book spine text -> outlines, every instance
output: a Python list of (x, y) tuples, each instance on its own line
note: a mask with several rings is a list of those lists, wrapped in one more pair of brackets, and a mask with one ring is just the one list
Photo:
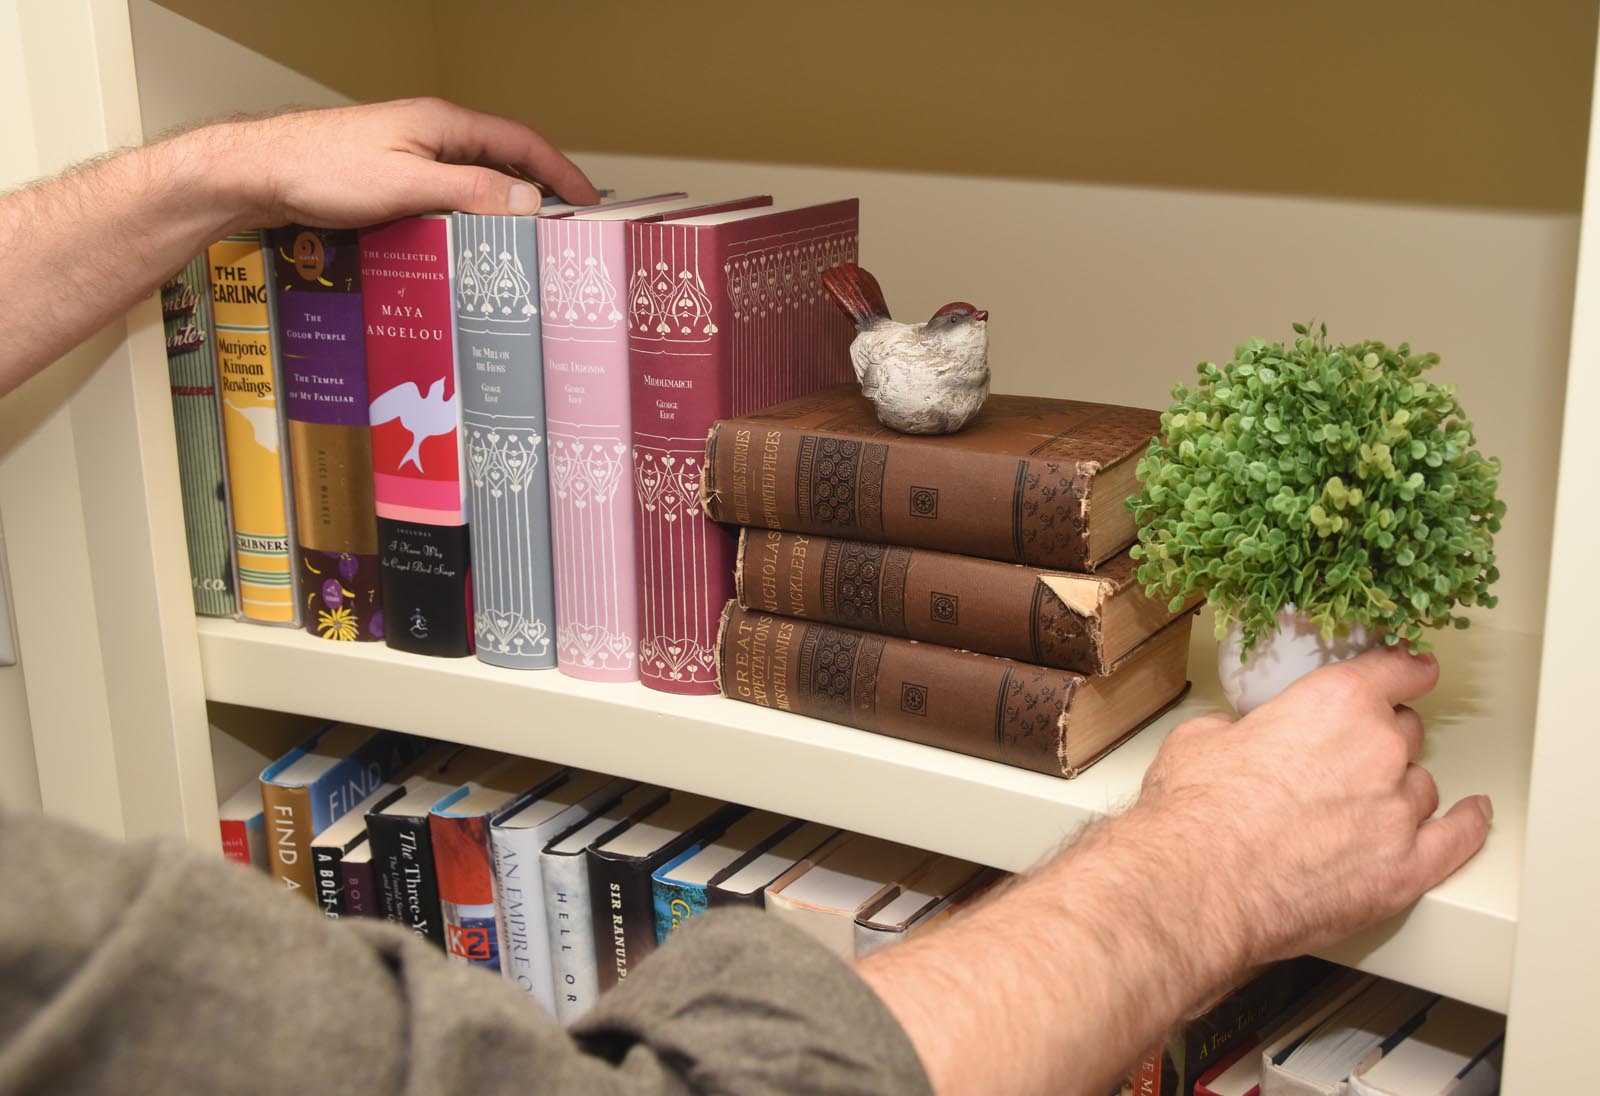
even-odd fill
[(297, 596), (290, 549), (293, 538), (276, 345), (274, 340), (266, 256), (258, 233), (243, 233), (227, 237), (208, 248), (207, 258), (213, 309), (215, 354), (233, 525), (235, 565), (240, 611), (248, 619), (266, 623), (298, 624)]
[(455, 303), (467, 483), (472, 527), (473, 623), (476, 652), (482, 661), (512, 668), (547, 668), (556, 665), (554, 589), (550, 542), (550, 510), (535, 218), (455, 213), (456, 262)]
[(462, 464), (452, 291), (451, 221), (447, 215), (406, 218), (359, 232), (359, 245), (373, 468), (385, 639), (390, 646), (414, 653), (458, 657), (471, 654), (470, 563)]
[(628, 365), (626, 334), (626, 240), (624, 223), (541, 218), (537, 223), (546, 414), (549, 452), (550, 523), (555, 585), (557, 666), (565, 673), (590, 680), (629, 681), (638, 679), (638, 607)]
[(357, 238), (355, 230), (326, 230), (293, 225), (269, 231), (283, 375), (283, 401), (287, 420), (296, 532), (296, 567), (303, 592), (301, 608), (305, 626), (312, 634), (335, 641), (374, 641), (383, 639), (376, 523)]

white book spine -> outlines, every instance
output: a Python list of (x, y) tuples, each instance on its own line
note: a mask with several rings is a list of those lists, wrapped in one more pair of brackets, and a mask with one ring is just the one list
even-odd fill
[(564, 1024), (569, 1024), (589, 1009), (598, 997), (598, 979), (590, 907), (587, 857), (583, 854), (568, 856), (541, 854), (547, 928), (553, 975), (552, 980), (556, 1016)]
[(491, 846), (493, 851), (496, 923), (503, 976), (539, 1002), (552, 1014), (556, 1012), (553, 985), (550, 938), (546, 929), (545, 898), (541, 859), (543, 831), (536, 828), (492, 827)]

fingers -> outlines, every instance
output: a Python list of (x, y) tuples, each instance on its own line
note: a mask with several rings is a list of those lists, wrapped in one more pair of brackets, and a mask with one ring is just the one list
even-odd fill
[(1419, 823), (1430, 818), (1439, 807), (1439, 795), (1435, 780), (1428, 770), (1416, 764), (1410, 764), (1405, 771), (1402, 781), (1402, 793), (1412, 808), (1413, 816)]
[(1443, 816), (1423, 823), (1417, 834), (1415, 856), (1419, 894), (1436, 885), (1454, 872), (1482, 847), (1486, 839), (1493, 809), (1488, 797), (1479, 795), (1466, 798), (1453, 805)]
[(419, 210), (457, 210), (468, 213), (496, 215), (525, 215), (537, 212), (541, 201), (538, 190), (532, 185), (489, 168), (438, 163), (417, 159), (405, 179), (407, 204)]
[(582, 171), (545, 138), (527, 126), (510, 119), (474, 111), (445, 102), (424, 101), (418, 108), (427, 125), (433, 152), (442, 160), (465, 164), (483, 163), (509, 166), (549, 185), (561, 197), (577, 204), (593, 204), (599, 200), (598, 192)]
[(1439, 665), (1432, 655), (1413, 655), (1400, 647), (1379, 647), (1365, 652), (1340, 666), (1361, 676), (1375, 691), (1378, 697), (1391, 707), (1419, 698), (1432, 690), (1438, 681)]
[(1424, 726), (1420, 715), (1413, 709), (1405, 705), (1395, 708), (1395, 725), (1406, 743), (1408, 761), (1415, 762), (1420, 757), (1424, 744)]

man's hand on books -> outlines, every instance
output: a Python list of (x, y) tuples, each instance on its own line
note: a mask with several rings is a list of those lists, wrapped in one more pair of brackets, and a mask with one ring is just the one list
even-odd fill
[(418, 213), (449, 209), (486, 214), (530, 214), (540, 207), (540, 182), (571, 203), (592, 204), (600, 197), (584, 173), (539, 133), (515, 120), (474, 111), (441, 100), (425, 98), (276, 115), (208, 127), (191, 135), (214, 161), (215, 173), (246, 199), (240, 227), (272, 226), (293, 222), (336, 228), (364, 226)]
[(1198, 841), (1213, 852), (1228, 902), (1235, 905), (1246, 961), (1261, 962), (1316, 949), (1403, 910), (1466, 862), (1485, 841), (1492, 812), (1486, 796), (1467, 797), (1435, 819), (1440, 797), (1431, 774), (1416, 762), (1424, 747), (1422, 718), (1406, 704), (1432, 691), (1440, 675), (1437, 660), (1388, 648), (1309, 675), (1269, 703), (1236, 722), (1220, 715), (1192, 721), (1174, 729), (1146, 776), (1139, 809), (1169, 809), (1192, 817)]

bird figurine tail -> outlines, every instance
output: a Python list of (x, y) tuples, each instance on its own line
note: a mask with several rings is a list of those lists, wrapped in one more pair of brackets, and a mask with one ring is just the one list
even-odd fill
[(891, 318), (887, 303), (877, 280), (867, 271), (851, 262), (823, 271), (822, 278), (824, 286), (842, 309), (851, 317), (858, 329), (865, 329), (877, 322)]

